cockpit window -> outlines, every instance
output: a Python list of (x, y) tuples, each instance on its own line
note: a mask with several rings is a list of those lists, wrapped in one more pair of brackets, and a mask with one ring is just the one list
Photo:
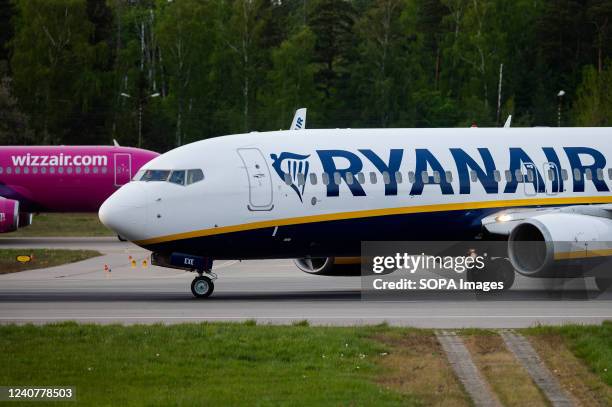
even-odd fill
[(140, 170), (133, 178), (134, 181), (151, 182), (155, 181), (158, 182), (168, 182), (183, 186), (186, 185), (190, 185), (198, 182), (204, 179), (204, 175), (202, 169), (178, 170), (160, 170), (150, 169), (148, 170)]
[(187, 185), (191, 185), (192, 184), (200, 181), (204, 179), (204, 175), (201, 169), (193, 169), (187, 171)]
[(185, 185), (185, 170), (173, 170), (169, 180), (169, 182), (179, 185)]
[(167, 181), (170, 175), (170, 171), (168, 170), (146, 170), (143, 175), (141, 179), (141, 181), (149, 182), (160, 181)]
[[(134, 176), (132, 180), (135, 181), (140, 181), (145, 172), (145, 170), (139, 170)], [(77, 169), (78, 171), (78, 168)]]

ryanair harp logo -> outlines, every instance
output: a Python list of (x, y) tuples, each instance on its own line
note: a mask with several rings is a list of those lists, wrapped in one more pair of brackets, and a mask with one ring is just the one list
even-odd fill
[(309, 163), (307, 159), (311, 156), (309, 155), (303, 155), (287, 152), (283, 152), (279, 155), (275, 154), (270, 155), (273, 161), (272, 166), (281, 179), (294, 190), (301, 202), (303, 202), (303, 195), (306, 184), (306, 179), (309, 173)]

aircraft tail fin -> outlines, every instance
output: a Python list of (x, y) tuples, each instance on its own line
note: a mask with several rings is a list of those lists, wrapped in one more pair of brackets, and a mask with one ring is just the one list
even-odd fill
[(510, 128), (511, 126), (512, 119), (512, 115), (509, 115), (503, 127), (506, 128)]
[(301, 108), (297, 110), (296, 110), (290, 129), (291, 130), (302, 130), (306, 128), (306, 119), (307, 109), (305, 108)]
[(116, 139), (113, 139), (113, 145), (116, 147), (120, 147), (120, 146)]

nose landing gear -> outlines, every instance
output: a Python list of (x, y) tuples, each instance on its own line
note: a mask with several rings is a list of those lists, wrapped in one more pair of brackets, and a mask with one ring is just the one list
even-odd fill
[(191, 292), (197, 298), (205, 298), (210, 296), (214, 290), (214, 285), (213, 281), (217, 279), (217, 275), (211, 272), (213, 264), (213, 259), (211, 258), (175, 252), (169, 254), (165, 253), (154, 252), (151, 256), (151, 264), (157, 266), (184, 270), (186, 271), (197, 272), (198, 276), (191, 282)]
[(191, 284), (191, 290), (193, 295), (197, 298), (204, 298), (208, 297), (213, 293), (214, 289), (214, 285), (213, 281), (217, 278), (216, 274), (209, 272), (205, 273), (201, 272), (198, 272), (199, 276), (195, 277)]

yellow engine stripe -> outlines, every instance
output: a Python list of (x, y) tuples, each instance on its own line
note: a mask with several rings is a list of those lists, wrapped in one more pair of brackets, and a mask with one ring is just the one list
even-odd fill
[(183, 239), (216, 235), (265, 228), (321, 222), (383, 216), (420, 213), (465, 210), (530, 206), (547, 206), (581, 204), (591, 204), (612, 203), (612, 196), (598, 196), (594, 197), (587, 197), (543, 198), (487, 201), (428, 205), (378, 209), (333, 213), (255, 222), (173, 234), (138, 241), (134, 243), (141, 245), (148, 245)]
[(593, 250), (584, 250), (572, 252), (566, 252), (556, 253), (553, 260), (568, 260), (588, 258), (601, 257), (605, 257), (612, 256), (612, 249), (597, 249)]

